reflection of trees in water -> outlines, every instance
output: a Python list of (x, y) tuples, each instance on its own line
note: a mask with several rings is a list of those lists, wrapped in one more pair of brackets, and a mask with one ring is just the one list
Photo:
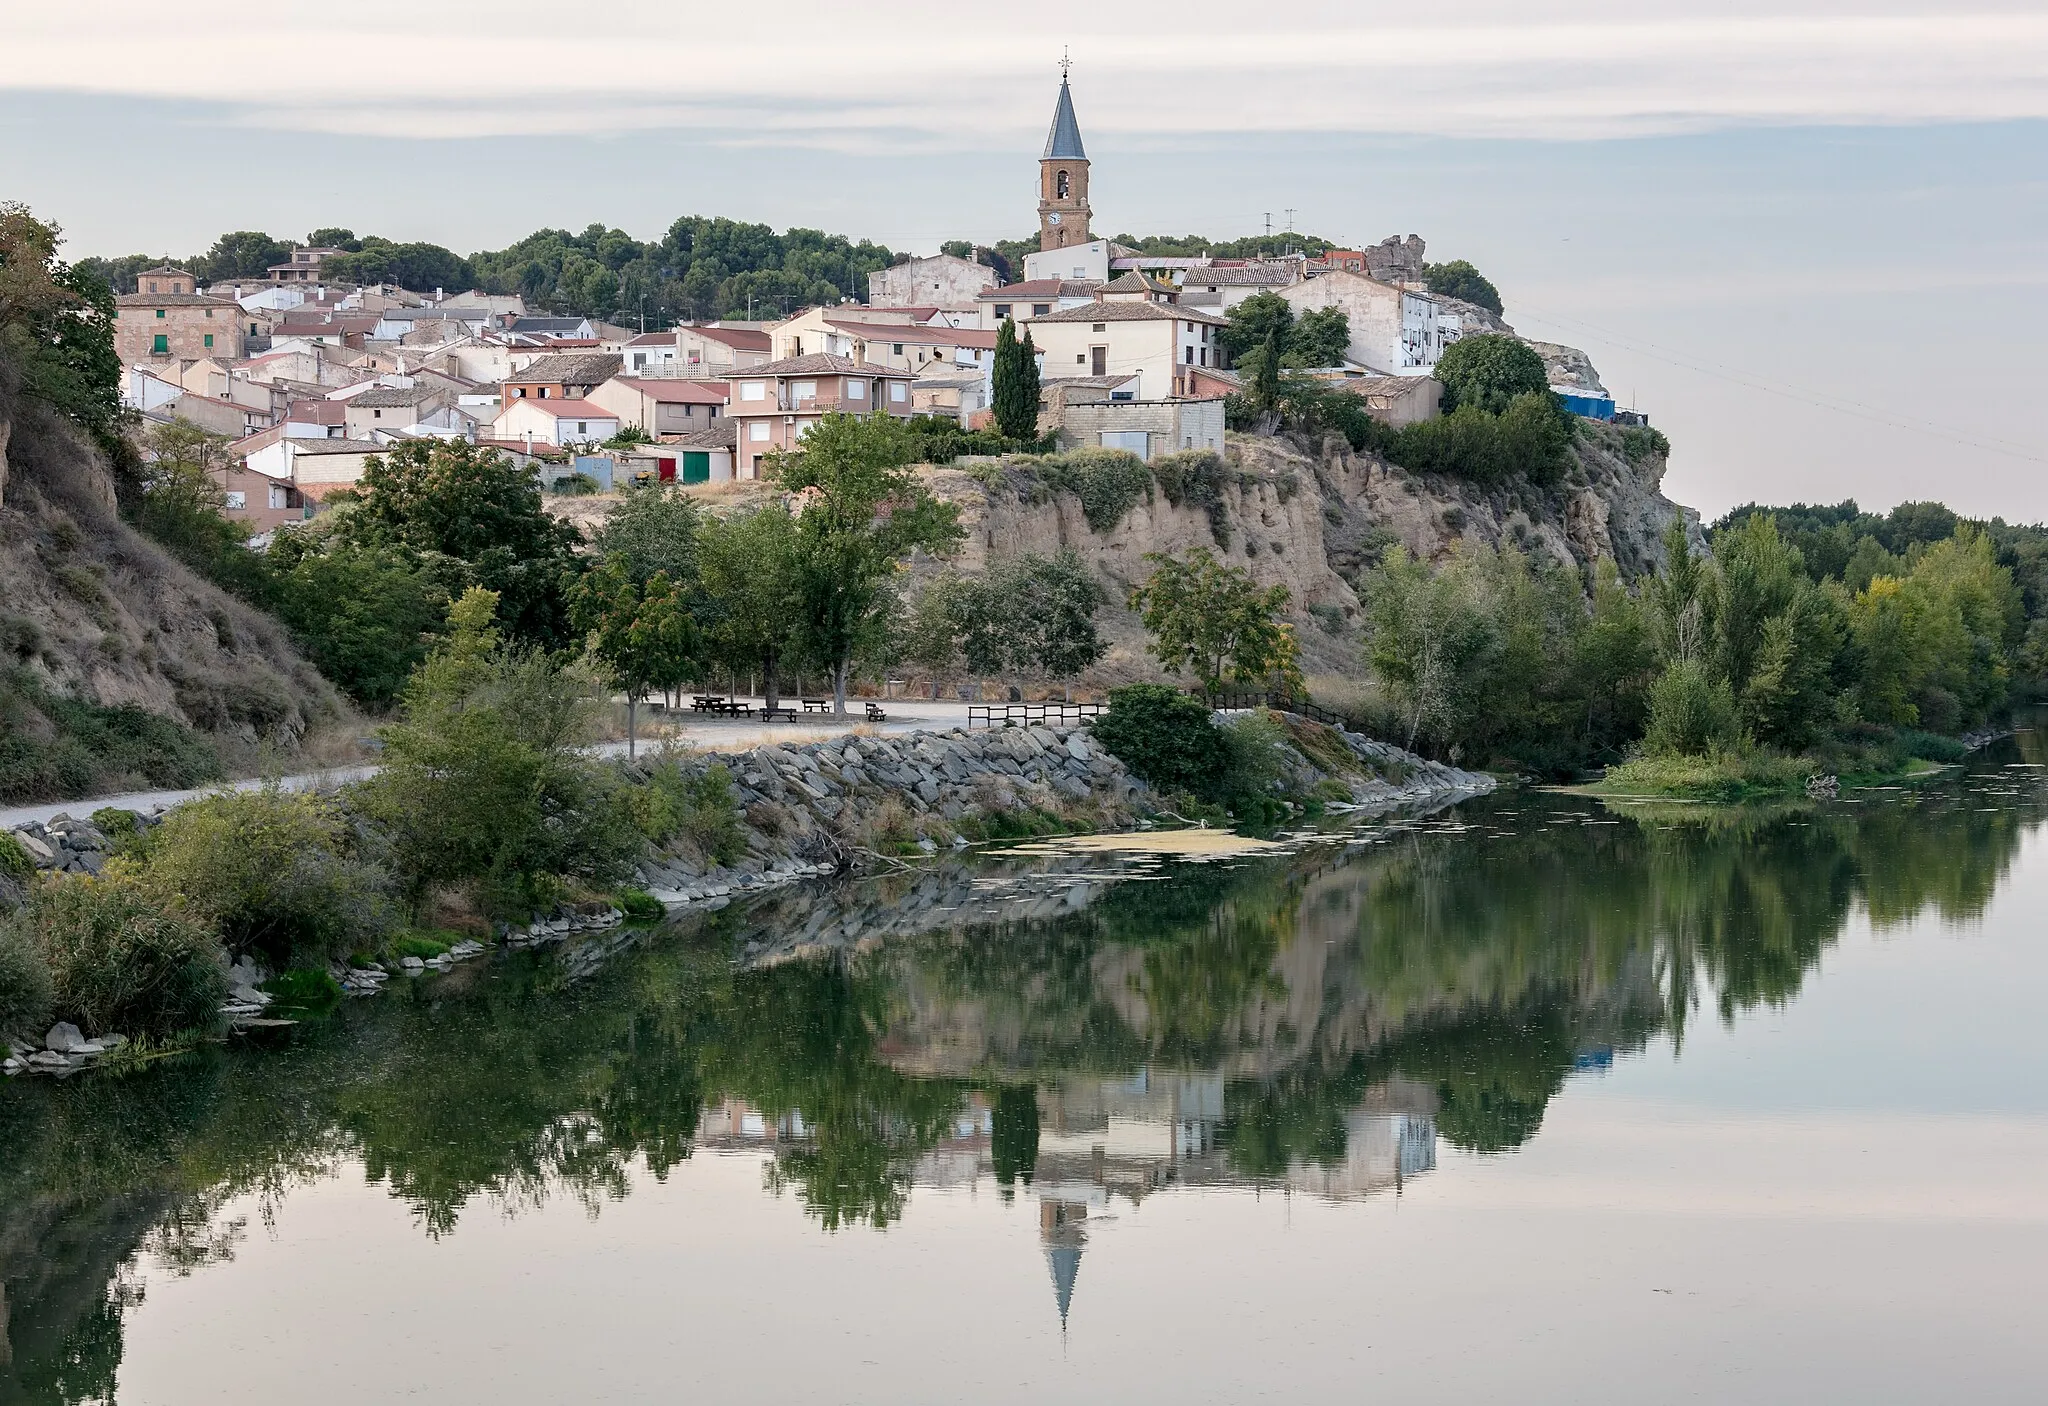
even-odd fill
[(351, 1006), (287, 1050), (250, 1058), (212, 1054), (136, 1077), (0, 1087), (0, 1275), (11, 1369), (0, 1369), (0, 1402), (78, 1400), (111, 1383), (139, 1253), (170, 1273), (231, 1257), (237, 1232), (222, 1208), (254, 1193), (259, 1209), (353, 1157), (437, 1235), (481, 1197), (511, 1211), (565, 1194), (593, 1209), (627, 1192), (636, 1160), (662, 1175), (693, 1150), (705, 1102), (725, 1096), (804, 1126), (767, 1172), (826, 1225), (886, 1224), (904, 1212), (911, 1162), (944, 1139), (972, 1089), (986, 1099), (998, 1182), (1031, 1184), (1039, 1145), (1037, 1084), (1153, 1063), (1226, 1072), (1220, 1143), (1236, 1176), (1267, 1177), (1344, 1158), (1347, 1115), (1376, 1087), (1398, 1077), (1434, 1091), (1438, 1133), (1472, 1151), (1504, 1151), (1530, 1138), (1575, 1061), (1591, 1050), (1637, 1047), (1661, 1028), (1678, 1036), (1707, 993), (1724, 1021), (1760, 1003), (1788, 1002), (1859, 903), (1882, 928), (1930, 910), (1955, 923), (1981, 915), (2039, 808), (1949, 787), (1918, 800), (1773, 814), (1730, 812), (1595, 825), (1497, 821), (1471, 806), (1474, 832), (1398, 834), (1345, 861), (1313, 854), (1110, 886), (1092, 907), (1031, 926), (936, 934), (867, 953), (736, 970), (727, 955), (749, 937), (745, 915), (724, 913), (705, 931), (632, 950), (573, 987), (549, 957), (514, 957)]

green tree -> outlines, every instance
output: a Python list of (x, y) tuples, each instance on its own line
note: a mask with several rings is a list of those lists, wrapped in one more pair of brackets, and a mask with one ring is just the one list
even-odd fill
[(1477, 305), (1498, 316), (1504, 312), (1504, 305), (1496, 287), (1467, 260), (1456, 260), (1445, 263), (1425, 265), (1423, 278), (1431, 292)]
[(1071, 547), (1063, 547), (1050, 558), (1029, 554), (1017, 559), (1017, 568), (1011, 574), (1014, 608), (1020, 622), (1010, 656), (1014, 665), (1066, 686), (1071, 697), (1071, 680), (1101, 660), (1109, 647), (1096, 626), (1096, 614), (1107, 598), (1102, 586)]
[(814, 654), (832, 671), (835, 715), (845, 716), (845, 692), (852, 659), (885, 629), (892, 597), (886, 584), (911, 551), (948, 552), (961, 540), (957, 507), (939, 502), (907, 467), (910, 452), (907, 431), (880, 413), (867, 419), (832, 413), (811, 428), (799, 452), (774, 455), (772, 474), (785, 490), (799, 496), (793, 560), (800, 629)]
[(502, 452), (458, 441), (413, 439), (367, 461), (350, 510), (337, 521), (337, 539), (346, 545), (400, 548), (422, 557), (429, 568), (449, 577), (454, 591), (473, 585), (493, 593), (505, 627), (515, 640), (561, 649), (573, 642), (564, 593), (576, 570), (577, 529), (546, 513), (536, 470), (516, 467)]
[(151, 426), (144, 437), (140, 494), (133, 511), (135, 525), (213, 583), (259, 605), (269, 605), (269, 576), (260, 557), (248, 548), (244, 529), (225, 518), (225, 477), (231, 462), (227, 439), (180, 420)]
[(1548, 393), (1548, 375), (1541, 355), (1515, 337), (1496, 334), (1484, 334), (1462, 338), (1445, 350), (1432, 373), (1443, 384), (1442, 409), (1447, 414), (1466, 405), (1494, 414), (1504, 413), (1517, 396)]
[(1305, 311), (1296, 319), (1286, 347), (1286, 359), (1290, 365), (1307, 368), (1337, 367), (1344, 362), (1350, 339), (1348, 316), (1341, 307), (1333, 306)]
[(957, 604), (963, 578), (943, 576), (928, 580), (907, 600), (900, 618), (895, 651), (897, 657), (928, 675), (934, 699), (944, 696), (947, 680), (962, 666), (962, 631)]
[(711, 650), (731, 670), (761, 673), (765, 706), (772, 710), (779, 706), (779, 672), (796, 648), (802, 599), (798, 587), (797, 524), (787, 509), (777, 502), (764, 507), (707, 520), (700, 531), (698, 554), (701, 585), (706, 597)]
[(472, 892), (490, 912), (516, 917), (551, 903), (564, 876), (603, 885), (625, 873), (642, 843), (602, 772), (576, 749), (588, 739), (594, 710), (592, 681), (579, 667), (561, 667), (539, 650), (504, 644), (492, 622), (498, 607), (490, 592), (471, 587), (450, 610), (450, 633), (408, 682), (399, 720), (383, 729), (383, 766), (352, 792), (352, 803), (382, 831), (408, 907), (416, 914), (434, 891), (448, 887)]
[(697, 578), (697, 543), (703, 517), (694, 499), (672, 485), (650, 484), (629, 489), (593, 534), (593, 546), (600, 559), (619, 557), (633, 582), (643, 584), (657, 572), (665, 573), (677, 587), (687, 589)]
[(1217, 329), (1215, 338), (1234, 363), (1241, 366), (1247, 357), (1266, 348), (1269, 343), (1276, 345), (1284, 352), (1294, 331), (1295, 323), (1293, 305), (1276, 293), (1262, 292), (1245, 299), (1230, 310), (1227, 326)]
[(1022, 339), (1018, 338), (1014, 320), (1007, 317), (999, 328), (993, 368), (993, 407), (997, 428), (1009, 439), (1026, 442), (1036, 440), (1040, 382), (1035, 353), (1028, 330)]
[(221, 235), (198, 263), (204, 283), (241, 279), (258, 280), (265, 279), (271, 266), (289, 261), (291, 246), (259, 231), (237, 231)]
[(1259, 588), (1247, 571), (1219, 562), (1207, 549), (1193, 549), (1183, 557), (1154, 553), (1144, 559), (1155, 567), (1151, 578), (1131, 596), (1131, 608), (1139, 611), (1151, 639), (1149, 649), (1169, 673), (1193, 672), (1207, 698), (1212, 702), (1226, 677), (1244, 684), (1274, 681), (1286, 692), (1299, 691), (1298, 646), (1290, 627), (1279, 618), (1291, 599), (1286, 586)]
[(313, 248), (330, 248), (352, 251), (362, 246), (352, 229), (340, 227), (323, 227), (310, 231), (306, 237), (306, 246)]
[(270, 602), (313, 664), (361, 705), (380, 710), (389, 706), (427, 653), (448, 609), (449, 599), (444, 585), (420, 566), (413, 555), (394, 548), (340, 545), (316, 540), (311, 529), (277, 534), (265, 558), (270, 574)]
[[(120, 434), (127, 417), (120, 404), (122, 369), (114, 348), (115, 305), (112, 292), (99, 276), (55, 257), (62, 233), (57, 226), (38, 221), (23, 204), (0, 202), (0, 355), (18, 371), (22, 391), (39, 399), (86, 430), (119, 467), (129, 458)], [(4, 502), (6, 468), (0, 461), (0, 502)]]
[(699, 639), (696, 625), (683, 599), (665, 571), (658, 570), (644, 581), (635, 581), (625, 556), (613, 553), (572, 587), (569, 601), (571, 617), (577, 627), (587, 632), (590, 652), (624, 692), (628, 703), (628, 756), (635, 755), (637, 704), (655, 689), (667, 690), (685, 682), (699, 667)]

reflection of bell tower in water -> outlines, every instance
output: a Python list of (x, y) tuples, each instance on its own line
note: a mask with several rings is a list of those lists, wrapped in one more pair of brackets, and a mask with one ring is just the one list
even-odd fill
[(1063, 75), (1054, 116), (1041, 161), (1041, 252), (1091, 241), (1089, 226), (1088, 184), (1089, 164), (1080, 135), (1066, 76), (1068, 61), (1062, 60)]
[(1063, 1332), (1066, 1327), (1083, 1248), (1086, 1242), (1085, 1222), (1088, 1208), (1082, 1203), (1048, 1200), (1040, 1201), (1040, 1231), (1051, 1275)]

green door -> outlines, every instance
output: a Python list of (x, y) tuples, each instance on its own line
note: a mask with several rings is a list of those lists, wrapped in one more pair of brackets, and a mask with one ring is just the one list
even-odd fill
[(683, 469), (682, 482), (686, 484), (705, 483), (709, 481), (709, 453), (685, 451), (683, 455)]

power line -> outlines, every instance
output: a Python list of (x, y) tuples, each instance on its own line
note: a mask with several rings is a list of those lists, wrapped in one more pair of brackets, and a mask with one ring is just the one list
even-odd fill
[(1907, 417), (1824, 392), (1761, 381), (1734, 369), (1682, 359), (1680, 354), (1582, 320), (1566, 317), (1522, 302), (1537, 318), (1604, 337), (1623, 349), (1663, 363), (1805, 405), (1888, 427), (1927, 435), (1960, 445), (2040, 464), (2048, 464), (2048, 458), (2037, 449), (1991, 438), (1971, 438), (1976, 432)]

